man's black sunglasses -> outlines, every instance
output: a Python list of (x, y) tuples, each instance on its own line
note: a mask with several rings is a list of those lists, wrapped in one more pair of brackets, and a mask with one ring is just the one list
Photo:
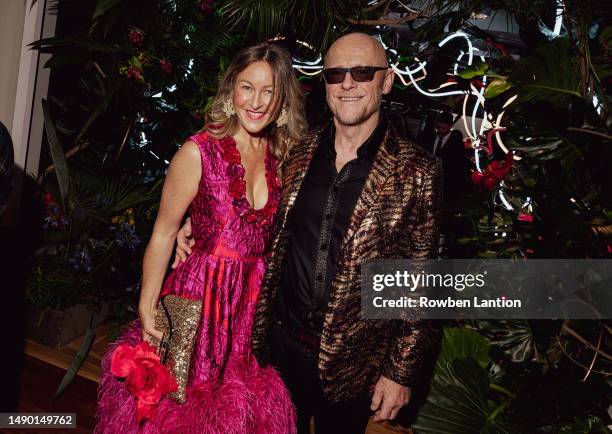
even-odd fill
[(351, 75), (352, 79), (357, 82), (367, 82), (372, 81), (376, 72), (379, 71), (388, 69), (388, 67), (364, 66), (358, 66), (350, 68), (329, 68), (323, 70), (323, 75), (327, 84), (337, 84), (343, 81), (347, 72)]

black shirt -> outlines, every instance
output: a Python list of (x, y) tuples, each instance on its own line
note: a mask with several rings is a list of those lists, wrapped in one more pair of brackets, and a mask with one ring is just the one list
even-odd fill
[(320, 334), (325, 310), (332, 281), (336, 273), (336, 263), (341, 243), (346, 232), (356, 203), (369, 173), (376, 154), (382, 142), (387, 126), (387, 120), (381, 115), (379, 124), (370, 136), (357, 150), (357, 158), (348, 162), (338, 173), (336, 169), (335, 132), (333, 121), (322, 133), (320, 142), (315, 150), (287, 224), (288, 245), (282, 266), (281, 278), (275, 310), (276, 319), (292, 328), (305, 331), (316, 336)]

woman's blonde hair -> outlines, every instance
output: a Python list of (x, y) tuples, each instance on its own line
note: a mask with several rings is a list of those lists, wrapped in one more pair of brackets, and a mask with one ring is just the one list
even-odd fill
[[(277, 45), (265, 42), (243, 49), (234, 58), (219, 83), (218, 91), (211, 105), (206, 114), (204, 130), (212, 137), (219, 138), (234, 134), (238, 126), (238, 120), (236, 115), (228, 117), (224, 112), (223, 108), (226, 101), (231, 100), (237, 76), (253, 62), (264, 61), (268, 63), (273, 71), (274, 81), (274, 110), (271, 114), (272, 122), (267, 126), (271, 152), (279, 160), (281, 170), (291, 148), (301, 137), (305, 130), (307, 125), (304, 114), (304, 96), (298, 81), (293, 71), (290, 57), (286, 50)], [(275, 122), (284, 107), (288, 116), (287, 123), (279, 127)]]

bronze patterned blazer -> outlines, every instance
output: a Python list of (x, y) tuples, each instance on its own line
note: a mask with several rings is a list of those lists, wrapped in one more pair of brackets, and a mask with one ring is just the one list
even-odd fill
[[(389, 126), (352, 215), (338, 254), (337, 273), (332, 282), (321, 338), (318, 366), (322, 389), (327, 399), (338, 402), (370, 394), (381, 374), (403, 385), (414, 386), (426, 355), (434, 350), (439, 333), (430, 321), (376, 320), (362, 320), (360, 316), (361, 302), (360, 290), (361, 286), (360, 263), (370, 259), (433, 258), (437, 257), (439, 212), (441, 189), (441, 166), (438, 160), (412, 142), (398, 138), (393, 128)], [(260, 364), (267, 364), (269, 351), (268, 333), (287, 241), (286, 222), (291, 212), (310, 161), (319, 141), (321, 130), (312, 132), (292, 150), (286, 165), (282, 197), (279, 209), (279, 228), (271, 247), (271, 256), (261, 289), (252, 338), (253, 351)]]

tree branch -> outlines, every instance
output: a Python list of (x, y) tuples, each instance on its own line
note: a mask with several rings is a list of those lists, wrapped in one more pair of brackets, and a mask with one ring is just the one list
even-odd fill
[(562, 330), (566, 332), (587, 347), (592, 350), (604, 357), (612, 361), (612, 356), (608, 354), (604, 351), (596, 347), (590, 342), (583, 337), (571, 328), (565, 323), (563, 323)]

